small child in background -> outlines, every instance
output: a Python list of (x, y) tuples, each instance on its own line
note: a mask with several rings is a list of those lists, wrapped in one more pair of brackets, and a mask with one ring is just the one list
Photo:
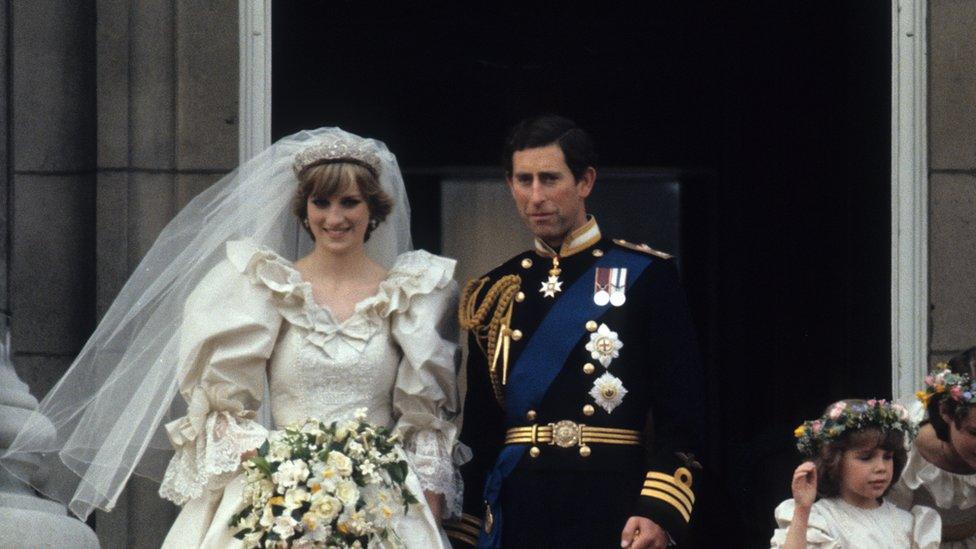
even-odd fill
[(792, 549), (815, 548), (937, 548), (940, 542), (941, 522), (938, 514), (928, 507), (915, 506), (910, 513), (883, 499), (893, 481), (897, 480), (906, 462), (906, 443), (912, 439), (917, 428), (902, 405), (873, 400), (843, 400), (829, 406), (821, 418), (806, 422), (796, 429), (797, 446), (801, 453), (813, 460), (804, 462), (795, 470), (792, 482), (793, 497), (777, 506), (775, 516), (778, 527), (771, 540), (771, 547)]

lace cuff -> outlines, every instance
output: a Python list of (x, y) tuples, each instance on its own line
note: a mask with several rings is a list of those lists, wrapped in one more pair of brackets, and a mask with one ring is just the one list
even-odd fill
[(461, 493), (459, 482), (460, 478), (455, 469), (451, 453), (451, 449), (445, 436), (437, 431), (427, 429), (414, 431), (411, 436), (406, 439), (405, 452), (412, 469), (417, 476), (423, 490), (444, 495), (446, 504), (445, 515), (449, 516), (455, 514), (456, 500)]
[(160, 496), (180, 505), (201, 496), (204, 490), (218, 490), (231, 480), (240, 466), (240, 456), (243, 452), (260, 446), (267, 437), (267, 430), (258, 423), (250, 419), (248, 413), (235, 414), (227, 411), (216, 411), (203, 416), (186, 416), (165, 426), (177, 451), (168, 466), (159, 490)]

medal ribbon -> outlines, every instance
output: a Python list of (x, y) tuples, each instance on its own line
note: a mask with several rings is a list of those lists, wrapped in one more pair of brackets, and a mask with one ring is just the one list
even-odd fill
[[(506, 417), (509, 428), (521, 423), (527, 411), (538, 407), (549, 387), (565, 364), (571, 351), (585, 334), (585, 323), (589, 320), (597, 320), (609, 308), (606, 304), (601, 306), (594, 303), (588, 282), (594, 277), (597, 269), (612, 265), (630, 269), (634, 280), (651, 264), (651, 258), (646, 255), (615, 249), (607, 253), (578, 279), (554, 304), (526, 345), (513, 367), (506, 390)], [(515, 468), (527, 449), (528, 445), (505, 445), (486, 481), (484, 497), (494, 520), (490, 534), (482, 530), (478, 542), (478, 548), (501, 548), (502, 513), (499, 503), (503, 481)]]

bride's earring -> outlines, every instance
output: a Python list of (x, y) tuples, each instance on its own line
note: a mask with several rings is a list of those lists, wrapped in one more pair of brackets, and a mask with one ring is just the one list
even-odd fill
[(377, 227), (379, 223), (378, 219), (372, 217), (369, 221), (368, 226), (370, 230), (375, 230)]
[(306, 228), (310, 228), (308, 218), (304, 218), (302, 221), (303, 224)]

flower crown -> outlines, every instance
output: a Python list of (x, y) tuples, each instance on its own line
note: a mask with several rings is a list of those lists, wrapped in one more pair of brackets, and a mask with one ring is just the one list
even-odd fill
[(843, 401), (833, 404), (821, 418), (805, 422), (794, 430), (794, 435), (797, 439), (797, 448), (803, 454), (809, 457), (816, 456), (824, 445), (846, 433), (867, 428), (877, 428), (883, 431), (901, 431), (907, 434), (910, 441), (915, 435), (918, 426), (910, 420), (908, 410), (900, 404), (887, 402), (883, 399), (872, 399), (862, 403), (850, 403)]
[(362, 139), (354, 141), (343, 138), (337, 138), (327, 142), (323, 142), (312, 145), (298, 152), (295, 156), (293, 164), (294, 173), (298, 175), (308, 167), (319, 164), (337, 162), (350, 162), (358, 164), (370, 170), (377, 178), (381, 171), (381, 162), (377, 152), (377, 148), (370, 140)]
[(935, 395), (942, 393), (946, 393), (954, 400), (963, 404), (976, 404), (976, 383), (966, 374), (960, 374), (950, 371), (947, 363), (941, 362), (923, 379), (926, 386), (924, 390), (916, 392), (916, 396), (927, 408), (931, 398)]

